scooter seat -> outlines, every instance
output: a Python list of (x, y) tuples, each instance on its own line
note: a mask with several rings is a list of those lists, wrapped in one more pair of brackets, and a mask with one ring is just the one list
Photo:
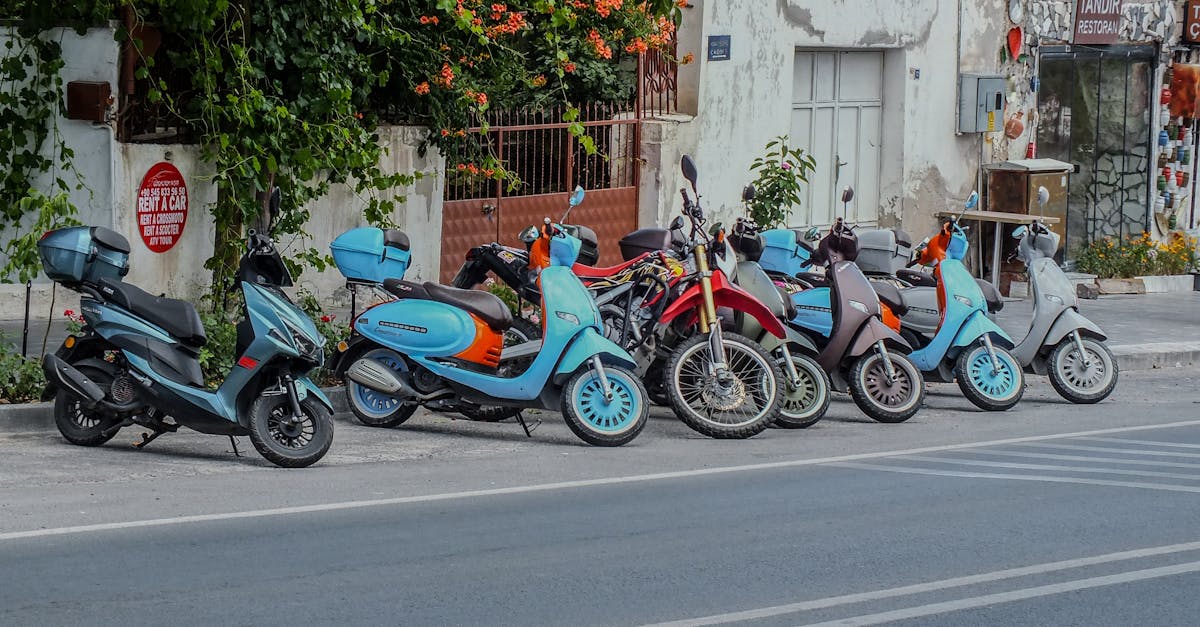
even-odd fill
[(1001, 311), (1003, 307), (1003, 300), (997, 288), (991, 282), (981, 279), (975, 279), (984, 295), (988, 310), (991, 314)]
[(199, 348), (208, 342), (202, 323), (194, 306), (191, 302), (154, 296), (133, 285), (105, 278), (98, 283), (99, 290), (106, 300), (128, 311), (161, 328), (171, 336), (192, 347)]
[(499, 297), (487, 292), (476, 290), (467, 290), (450, 287), (431, 282), (425, 282), (423, 286), (430, 299), (457, 307), (475, 314), (486, 323), (493, 331), (502, 332), (510, 328), (513, 322), (512, 313), (508, 307)]
[(881, 302), (889, 307), (896, 316), (904, 316), (908, 311), (908, 306), (905, 304), (900, 291), (897, 287), (889, 283), (874, 281), (869, 281)]
[(398, 299), (432, 300), (428, 292), (422, 284), (420, 283), (393, 278), (384, 279), (383, 286), (384, 290)]
[(607, 267), (596, 267), (577, 263), (572, 266), (572, 272), (578, 277), (585, 279), (598, 279), (607, 278), (627, 269), (640, 262), (648, 255), (653, 253), (643, 253), (643, 254), (615, 266)]
[(406, 251), (410, 250), (410, 240), (406, 233), (397, 229), (384, 229), (384, 242), (385, 246), (396, 248), (400, 250)]
[(936, 280), (933, 275), (926, 272), (908, 269), (901, 269), (896, 272), (897, 278), (915, 287), (936, 287)]
[(800, 272), (796, 274), (797, 278), (815, 287), (823, 287), (828, 286), (828, 280), (826, 274), (821, 272)]

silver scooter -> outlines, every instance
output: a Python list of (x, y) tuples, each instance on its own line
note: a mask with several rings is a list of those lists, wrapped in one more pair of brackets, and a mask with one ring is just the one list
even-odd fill
[[(1027, 226), (1019, 226), (1011, 235), (1019, 240), (1017, 255), (1025, 264), (1034, 305), (1032, 320), (1028, 333), (1011, 352), (1027, 372), (1048, 376), (1052, 385), (1060, 395), (1071, 402), (1085, 404), (1096, 403), (1110, 395), (1118, 381), (1118, 365), (1104, 342), (1108, 338), (1103, 331), (1079, 312), (1074, 286), (1053, 259), (1061, 238), (1037, 220)], [(1044, 186), (1038, 189), (1038, 203), (1043, 212), (1050, 195)]]

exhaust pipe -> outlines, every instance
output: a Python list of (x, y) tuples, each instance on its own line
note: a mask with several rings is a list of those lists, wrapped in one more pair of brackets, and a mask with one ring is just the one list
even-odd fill
[(45, 354), (42, 364), (43, 371), (48, 381), (61, 388), (68, 390), (84, 401), (84, 405), (89, 409), (96, 406), (104, 399), (105, 393), (98, 385), (81, 372), (55, 355), (51, 354)]
[(374, 391), (393, 396), (411, 397), (416, 395), (415, 391), (391, 369), (373, 360), (367, 359), (359, 359), (348, 368), (345, 374), (346, 378)]

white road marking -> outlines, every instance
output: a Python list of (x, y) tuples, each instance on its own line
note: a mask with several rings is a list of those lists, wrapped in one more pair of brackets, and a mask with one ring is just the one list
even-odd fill
[(1049, 454), (1004, 450), (976, 450), (962, 449), (961, 453), (986, 455), (1069, 461), (1079, 461), (1098, 462), (1129, 465), (1200, 469), (1200, 464), (1151, 460), (1136, 460), (1090, 456)]
[(849, 594), (775, 606), (656, 624), (648, 627), (694, 627), (761, 619), (788, 614), (881, 600), (979, 584), (1037, 575), (1110, 563), (1183, 553), (1200, 550), (1200, 542), (1185, 543), (1146, 548), (1000, 570), (990, 572), (867, 592)]
[(900, 450), (853, 454), (824, 458), (804, 459), (603, 478), (436, 494), (326, 503), (276, 508), (93, 524), (0, 533), (1, 541), (197, 523), (314, 513), (518, 494), (527, 494), (570, 489), (627, 484), (831, 464), (908, 455), (999, 446), (1064, 438), (1123, 433), (1200, 425), (1200, 419), (1168, 423), (1123, 427), (958, 444), (943, 445)]
[(1193, 480), (1200, 481), (1200, 475), (1106, 468), (1093, 467), (1014, 463), (994, 462), (947, 457), (907, 456), (902, 459), (949, 464), (1013, 469), (1061, 471), (1094, 474), (1109, 474)]
[(1147, 440), (1097, 437), (1082, 437), (1078, 440), (1125, 444), (1131, 444), (1190, 449), (1200, 449), (1200, 444), (1177, 443)]
[(1193, 486), (1166, 484), (1116, 481), (1044, 475), (966, 472), (918, 468), (896, 465), (867, 464), (848, 462), (831, 464), (838, 467), (850, 468), (908, 474), (970, 478), (1010, 480), (1120, 487), (1194, 493), (1200, 494), (1200, 486)]
[(1023, 446), (1042, 448), (1046, 448), (1076, 450), (1088, 452), (1094, 452), (1116, 454), (1124, 454), (1169, 457), (1200, 458), (1200, 453), (1187, 453), (1172, 451), (1159, 451), (1144, 449), (1136, 449), (1101, 447), (1065, 444), (1039, 443), (1027, 443)]
[(948, 601), (818, 623), (809, 624), (804, 627), (864, 626), (925, 617), (952, 612), (1078, 591), (1200, 572), (1200, 561), (1095, 577)]

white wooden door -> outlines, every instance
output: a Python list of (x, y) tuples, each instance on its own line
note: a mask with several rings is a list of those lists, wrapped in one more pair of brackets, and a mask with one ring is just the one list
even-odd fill
[(843, 213), (840, 197), (845, 186), (853, 186), (856, 199), (850, 204), (848, 219), (858, 224), (874, 224), (878, 217), (881, 143), (883, 54), (877, 51), (796, 51), (793, 78), (793, 96), (790, 144), (806, 149), (816, 160), (816, 169), (811, 175), (805, 200), (800, 209), (793, 212), (789, 221), (792, 226), (826, 226)]

